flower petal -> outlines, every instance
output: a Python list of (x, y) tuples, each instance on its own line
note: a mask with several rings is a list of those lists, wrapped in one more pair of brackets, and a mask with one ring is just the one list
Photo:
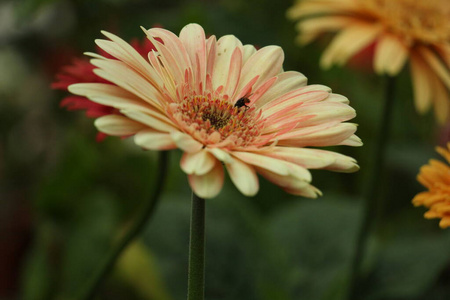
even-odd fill
[(163, 133), (155, 131), (149, 129), (145, 129), (140, 131), (135, 135), (134, 140), (135, 143), (143, 148), (151, 150), (168, 150), (177, 148), (176, 144), (173, 141), (169, 133)]
[(203, 175), (198, 175), (192, 174), (188, 176), (189, 183), (195, 194), (201, 198), (205, 199), (210, 198), (217, 196), (222, 188), (224, 181), (224, 173), (222, 165), (217, 161), (214, 167), (210, 172)]
[(189, 153), (196, 152), (200, 151), (203, 147), (203, 145), (197, 141), (192, 138), (191, 136), (184, 133), (177, 131), (173, 131), (175, 132), (171, 132), (171, 134), (172, 138), (178, 147), (182, 150)]
[(283, 95), (287, 94), (287, 93), (306, 85), (308, 79), (304, 75), (298, 72), (292, 71), (288, 71), (277, 75), (277, 81), (253, 104), (257, 107), (264, 107), (264, 105), (268, 103), (272, 100)]
[(276, 46), (267, 46), (260, 49), (256, 53), (249, 57), (245, 63), (242, 68), (241, 77), (239, 85), (237, 89), (238, 93), (244, 88), (247, 83), (257, 76), (259, 76), (259, 78), (255, 84), (255, 88), (259, 87), (259, 85), (265, 82), (270, 78), (275, 76), (282, 72), (282, 64), (284, 60), (284, 55), (283, 51), (280, 47)]
[(95, 125), (99, 131), (103, 132), (109, 135), (116, 136), (125, 136), (134, 134), (139, 131), (145, 127), (144, 125), (137, 122), (131, 120), (123, 116), (117, 115), (106, 115), (95, 120)]
[(179, 38), (185, 47), (186, 51), (190, 58), (191, 64), (193, 66), (195, 79), (196, 84), (201, 84), (204, 86), (206, 79), (206, 66), (207, 61), (206, 44), (205, 34), (203, 29), (200, 25), (196, 24), (188, 24), (181, 30)]
[(164, 120), (165, 117), (161, 115), (161, 118), (159, 118), (159, 114), (150, 114), (135, 110), (127, 109), (122, 109), (121, 113), (136, 121), (146, 125), (158, 131), (167, 132), (178, 131), (172, 124), (168, 123)]
[(415, 107), (419, 113), (424, 113), (430, 109), (432, 93), (430, 81), (430, 76), (434, 76), (426, 65), (421, 58), (416, 55), (412, 55), (410, 64), (413, 89), (414, 93)]
[(257, 175), (255, 169), (247, 164), (238, 159), (234, 159), (229, 163), (225, 164), (226, 167), (232, 181), (240, 192), (246, 196), (254, 196), (258, 192), (259, 188), (259, 183)]
[(203, 175), (207, 173), (215, 166), (216, 160), (214, 156), (209, 153), (205, 149), (200, 151), (191, 153), (184, 153), (181, 159), (180, 164), (182, 170), (187, 174)]
[(408, 54), (408, 50), (404, 44), (396, 37), (392, 35), (384, 34), (380, 39), (376, 45), (374, 63), (374, 67), (375, 71), (379, 74), (387, 74), (393, 76), (399, 73), (406, 61)]
[(329, 68), (333, 64), (343, 65), (356, 53), (372, 42), (380, 32), (382, 28), (379, 26), (374, 26), (371, 24), (367, 24), (360, 22), (361, 24), (344, 29), (338, 33), (331, 43), (324, 52), (321, 61), (321, 66), (324, 68)]
[(228, 74), (230, 66), (232, 63), (232, 57), (236, 48), (242, 49), (242, 44), (235, 36), (227, 35), (222, 37), (217, 41), (213, 72), (212, 77), (213, 88), (215, 91), (218, 87), (226, 85), (228, 80)]
[(262, 152), (266, 154), (265, 155), (279, 159), (288, 161), (308, 169), (324, 169), (348, 173), (357, 171), (359, 168), (356, 162), (353, 158), (337, 153), (330, 151), (316, 149), (284, 147), (274, 147)]

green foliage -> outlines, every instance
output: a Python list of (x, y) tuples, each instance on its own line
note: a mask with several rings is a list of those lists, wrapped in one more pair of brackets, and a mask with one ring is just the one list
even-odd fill
[(368, 295), (363, 299), (416, 299), (420, 296), (425, 294), (437, 279), (450, 260), (450, 256), (448, 251), (450, 244), (450, 235), (440, 235), (400, 237), (386, 243), (380, 251), (377, 260), (367, 281), (365, 293)]
[(285, 207), (272, 216), (269, 226), (269, 232), (278, 248), (276, 257), (280, 260), (278, 265), (284, 266), (282, 282), (287, 286), (292, 299), (344, 299), (346, 279), (348, 275), (349, 265), (355, 242), (356, 230), (360, 219), (358, 207), (348, 199), (329, 195), (319, 200), (305, 200)]

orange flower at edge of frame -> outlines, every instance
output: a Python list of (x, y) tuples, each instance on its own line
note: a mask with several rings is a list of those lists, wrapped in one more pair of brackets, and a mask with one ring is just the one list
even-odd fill
[(448, 164), (446, 164), (438, 160), (431, 159), (428, 164), (421, 167), (420, 172), (417, 177), (417, 180), (428, 189), (428, 191), (420, 193), (413, 198), (412, 202), (415, 206), (419, 206), (423, 205), (429, 209), (423, 216), (428, 219), (435, 218), (441, 218), (439, 225), (442, 228), (450, 227), (450, 165), (450, 141), (447, 144), (447, 149), (440, 147), (436, 147), (436, 151), (446, 159)]

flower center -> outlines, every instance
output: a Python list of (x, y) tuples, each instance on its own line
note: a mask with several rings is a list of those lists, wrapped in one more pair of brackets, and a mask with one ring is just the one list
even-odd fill
[(361, 2), (375, 18), (379, 19), (393, 32), (403, 37), (407, 43), (411, 43), (416, 40), (426, 43), (438, 43), (450, 41), (450, 6), (448, 0), (360, 0)]
[(173, 117), (184, 130), (204, 145), (217, 146), (229, 148), (244, 147), (252, 144), (260, 135), (262, 130), (263, 124), (261, 117), (261, 113), (257, 114), (255, 108), (237, 107), (225, 96), (220, 95), (214, 96), (208, 93), (204, 95), (196, 95), (186, 96), (180, 103), (174, 103), (170, 105), (170, 110)]

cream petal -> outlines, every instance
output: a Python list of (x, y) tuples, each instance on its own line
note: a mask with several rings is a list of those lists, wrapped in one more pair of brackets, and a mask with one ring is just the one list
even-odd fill
[(254, 153), (248, 152), (240, 152), (234, 151), (236, 152), (232, 152), (232, 155), (246, 163), (259, 167), (266, 169), (274, 173), (285, 176), (289, 174), (289, 168), (284, 164), (279, 162), (281, 161), (264, 155), (259, 155)]
[(256, 153), (248, 152), (236, 152), (236, 151), (231, 154), (246, 163), (254, 166), (260, 168), (266, 169), (272, 173), (284, 176), (290, 175), (296, 178), (303, 179), (301, 180), (311, 181), (311, 175), (308, 170), (300, 166), (293, 163), (278, 159)]
[(326, 122), (330, 122), (334, 121), (343, 122), (352, 119), (356, 116), (355, 110), (351, 107), (345, 104), (328, 102), (322, 102), (318, 103), (308, 103), (298, 108), (298, 111), (303, 115), (314, 115), (314, 117), (308, 119), (301, 123), (301, 126), (312, 126), (320, 124)]
[(256, 53), (257, 49), (252, 45), (251, 45), (248, 44), (243, 46), (243, 63), (245, 63), (248, 59), (250, 57), (255, 53)]
[[(189, 56), (182, 42), (178, 36), (171, 32), (165, 29), (159, 28), (152, 28), (148, 30), (143, 29), (149, 39), (154, 45), (158, 52), (162, 55), (166, 53), (170, 54), (171, 60), (175, 61), (177, 66), (180, 71), (182, 76), (184, 75), (184, 70), (188, 69), (192, 69)], [(154, 38), (158, 38), (162, 40), (163, 44), (162, 44)]]
[(227, 35), (220, 38), (217, 42), (216, 46), (216, 50), (212, 77), (213, 88), (215, 91), (218, 87), (227, 85), (229, 67), (231, 64), (232, 57), (236, 48), (241, 49), (242, 54), (242, 42), (232, 35)]
[(250, 100), (251, 101), (249, 105), (252, 105), (257, 101), (265, 94), (267, 90), (269, 90), (277, 80), (277, 77), (272, 77), (262, 84), (252, 93)]
[(203, 147), (203, 145), (197, 141), (192, 138), (191, 136), (184, 133), (177, 131), (173, 131), (175, 132), (171, 132), (171, 134), (172, 138), (178, 147), (185, 152), (191, 153), (200, 151)]
[(331, 14), (348, 13), (353, 10), (360, 10), (360, 3), (356, 1), (352, 0), (327, 0), (325, 6), (323, 1), (306, 1), (298, 2), (287, 11), (287, 17), (290, 19), (296, 19), (308, 16), (309, 15), (322, 15)]
[(207, 74), (212, 75), (215, 61), (216, 53), (216, 48), (217, 40), (215, 36), (213, 35), (206, 40), (207, 56)]
[(277, 75), (277, 81), (253, 104), (257, 107), (264, 107), (267, 103), (300, 87), (305, 86), (307, 82), (307, 78), (302, 74), (298, 72), (292, 71), (288, 71)]
[(345, 104), (349, 104), (349, 102), (348, 98), (342, 95), (338, 94), (330, 93), (328, 99), (327, 97), (326, 101), (333, 102), (341, 103)]
[(336, 144), (337, 145), (342, 145), (358, 147), (363, 145), (363, 144), (360, 138), (354, 134), (349, 137), (341, 142)]
[[(164, 116), (160, 114), (151, 115), (140, 111), (124, 109), (120, 111), (122, 113), (128, 117), (136, 121), (146, 125), (158, 131), (165, 132), (169, 132), (176, 131), (179, 130), (172, 125), (173, 124), (168, 123), (163, 120)], [(158, 117), (161, 115), (161, 118)]]
[(303, 110), (303, 106), (308, 106), (304, 103), (307, 103), (311, 101), (315, 102), (323, 100), (328, 97), (329, 93), (322, 91), (310, 91), (312, 92), (302, 93), (294, 96), (285, 100), (281, 98), (280, 99), (269, 104), (264, 107), (263, 114), (264, 117), (267, 118), (284, 110), (288, 108), (292, 110), (301, 107)]
[(259, 87), (259, 85), (265, 82), (269, 79), (279, 74), (282, 70), (282, 64), (284, 60), (284, 55), (283, 51), (280, 47), (276, 46), (267, 46), (262, 48), (250, 57), (248, 59), (242, 68), (241, 77), (239, 85), (236, 91), (241, 91), (245, 86), (250, 81), (257, 76), (259, 76), (258, 80), (255, 84), (255, 88)]
[(255, 169), (247, 164), (243, 162), (238, 159), (234, 159), (229, 163), (225, 164), (229, 175), (232, 181), (239, 191), (246, 196), (255, 196), (259, 189), (259, 183), (257, 175)]
[(429, 81), (430, 72), (429, 72), (428, 68), (421, 58), (415, 55), (412, 55), (410, 65), (415, 104), (416, 108), (419, 113), (424, 113), (429, 110), (431, 103), (432, 94), (431, 85)]
[(319, 36), (324, 32), (331, 32), (340, 30), (345, 27), (354, 22), (354, 18), (346, 16), (326, 16), (324, 17), (316, 17), (303, 20), (297, 23), (296, 28), (300, 33), (296, 40), (299, 44), (303, 45), (309, 43), (315, 39)]
[(194, 192), (198, 197), (206, 199), (211, 198), (217, 196), (222, 188), (224, 181), (224, 174), (222, 165), (217, 161), (213, 169), (209, 172), (203, 175), (198, 175), (192, 174), (188, 176), (189, 183)]
[(112, 136), (126, 136), (134, 134), (145, 127), (145, 126), (137, 122), (131, 120), (123, 116), (117, 115), (107, 115), (96, 119), (94, 123), (98, 130)]
[(134, 137), (134, 142), (139, 146), (146, 149), (153, 150), (167, 150), (176, 149), (177, 147), (171, 138), (170, 134), (158, 132), (150, 129), (146, 129), (138, 132)]
[(195, 73), (194, 74), (196, 83), (204, 85), (206, 81), (207, 58), (207, 54), (205, 34), (203, 29), (200, 25), (196, 24), (187, 24), (181, 31), (179, 37), (185, 48), (190, 58), (191, 64)]
[(333, 64), (344, 65), (350, 57), (369, 44), (374, 40), (381, 30), (381, 27), (380, 27), (362, 23), (357, 26), (348, 27), (339, 32), (324, 52), (321, 61), (321, 67), (328, 68)]
[(280, 147), (274, 147), (264, 151), (265, 155), (284, 160), (297, 164), (308, 169), (323, 169), (349, 173), (359, 170), (356, 160), (350, 157), (335, 152), (324, 150), (304, 148)]
[(239, 48), (235, 48), (230, 60), (230, 65), (228, 69), (228, 76), (223, 92), (224, 94), (230, 96), (232, 99), (237, 87), (237, 85), (239, 82), (242, 65), (242, 54), (240, 49)]
[(437, 57), (437, 54), (432, 52), (428, 47), (427, 47), (422, 46), (417, 48), (417, 51), (421, 54), (424, 59), (442, 81), (449, 90), (450, 88), (450, 65), (445, 65), (444, 61)]
[(286, 192), (294, 195), (301, 196), (309, 198), (317, 198), (318, 196), (322, 196), (322, 192), (318, 189), (310, 184), (305, 187), (300, 189), (296, 189), (284, 188), (284, 189)]
[(77, 83), (69, 86), (68, 88), (69, 92), (73, 93), (73, 94), (87, 97), (106, 94), (118, 97), (128, 98), (132, 98), (136, 97), (134, 94), (114, 85), (109, 84), (97, 83)]
[(97, 83), (81, 83), (70, 85), (68, 89), (71, 93), (78, 95), (84, 96), (88, 98), (94, 102), (107, 106), (113, 107), (119, 109), (123, 109), (127, 108), (136, 110), (147, 111), (154, 111), (153, 107), (149, 105), (141, 99), (135, 95), (117, 86), (109, 84)]
[(435, 116), (440, 124), (445, 124), (445, 122), (449, 120), (450, 112), (450, 96), (443, 83), (439, 82), (440, 81), (435, 81), (434, 84), (434, 89), (433, 87), (434, 94), (433, 98)]
[(158, 77), (147, 61), (130, 45), (126, 42), (117, 36), (105, 31), (101, 32), (113, 42), (99, 39), (95, 41), (98, 46), (111, 55), (121, 61), (122, 61), (139, 73), (153, 84), (156, 85), (160, 85), (161, 83)]
[(404, 44), (396, 37), (391, 35), (386, 34), (381, 37), (376, 45), (374, 61), (374, 68), (377, 73), (382, 74), (387, 74), (393, 76), (399, 73), (403, 67), (405, 63), (408, 56), (408, 50)]
[[(356, 116), (355, 110), (349, 106), (345, 104), (333, 102), (324, 102), (308, 103), (296, 106), (292, 105), (287, 107), (287, 112), (282, 111), (278, 114), (280, 115), (274, 114), (270, 117), (270, 125), (266, 126), (263, 131), (263, 134), (280, 131), (283, 128), (297, 124), (295, 128), (314, 126), (329, 122), (343, 122), (351, 119)], [(275, 119), (271, 117), (275, 115)]]
[(101, 69), (94, 69), (94, 73), (101, 77), (134, 94), (148, 103), (159, 109), (162, 107), (163, 100), (161, 99), (161, 95), (151, 84), (151, 83), (121, 62), (116, 60), (106, 60), (92, 59), (91, 63)]
[(294, 189), (296, 190), (304, 188), (308, 186), (309, 182), (305, 180), (300, 179), (296, 177), (288, 175), (281, 175), (270, 171), (264, 168), (258, 167), (256, 167), (257, 172), (263, 176), (263, 177), (284, 189), (288, 188), (289, 189)]
[(187, 174), (203, 175), (209, 172), (215, 165), (216, 161), (215, 157), (203, 149), (197, 152), (189, 153), (184, 153), (180, 161), (180, 166), (183, 171)]
[(219, 148), (209, 148), (208, 146), (207, 150), (212, 154), (220, 161), (226, 163), (230, 163), (233, 159), (229, 153)]
[(349, 138), (355, 132), (357, 127), (356, 124), (348, 123), (341, 123), (334, 125), (330, 126), (329, 125), (327, 129), (327, 124), (324, 124), (305, 129), (293, 130), (289, 133), (278, 136), (279, 142), (278, 144), (281, 145), (301, 147), (310, 146), (331, 146), (339, 144)]

